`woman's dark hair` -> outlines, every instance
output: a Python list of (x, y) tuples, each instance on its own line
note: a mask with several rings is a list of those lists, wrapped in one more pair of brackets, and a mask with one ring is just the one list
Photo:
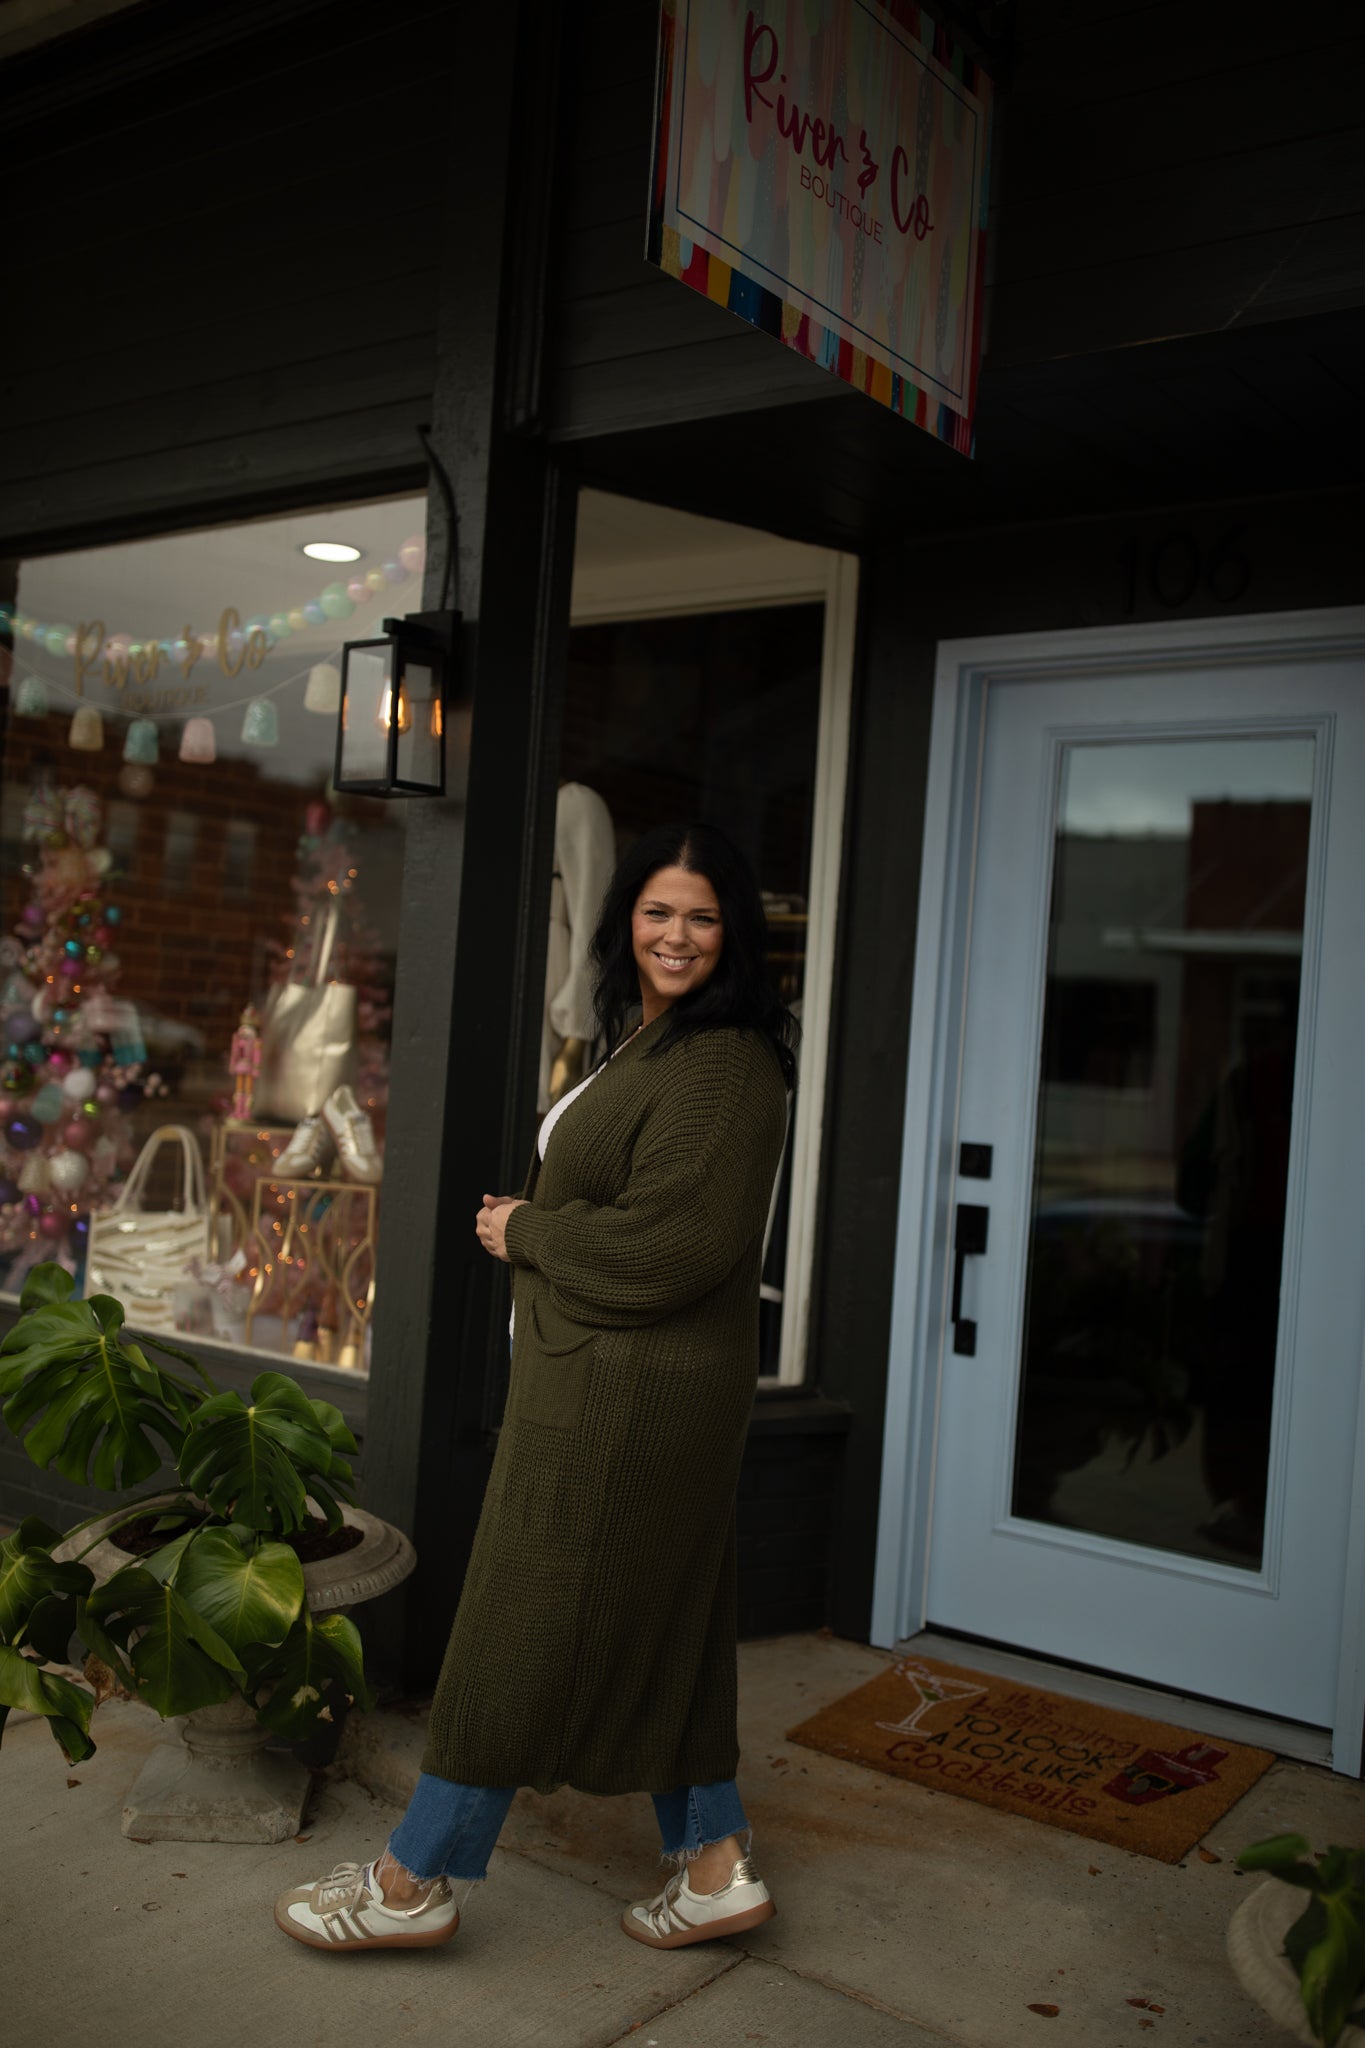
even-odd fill
[(723, 943), (715, 968), (700, 988), (674, 1003), (654, 1049), (659, 1051), (692, 1031), (729, 1026), (755, 1027), (769, 1040), (789, 1088), (794, 1084), (799, 1027), (774, 988), (766, 964), (768, 932), (761, 896), (752, 870), (740, 850), (717, 828), (701, 823), (665, 825), (642, 836), (620, 860), (605, 897), (590, 948), (596, 972), (595, 1008), (609, 1055), (622, 1040), (630, 1014), (640, 1006), (640, 984), (632, 940), (632, 912), (649, 878), (662, 868), (676, 866), (704, 877), (713, 887), (721, 912)]

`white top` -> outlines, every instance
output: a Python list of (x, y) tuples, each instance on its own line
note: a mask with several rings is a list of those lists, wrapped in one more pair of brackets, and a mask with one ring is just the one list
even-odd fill
[(550, 1136), (557, 1122), (570, 1105), (590, 1086), (597, 1076), (597, 1070), (593, 1070), (582, 1081), (557, 1101), (544, 1117), (538, 1134), (537, 1147), (540, 1159), (544, 1161)]
[[(600, 1068), (590, 1073), (551, 1108), (542, 1121), (538, 1134), (537, 1147), (540, 1160), (544, 1162), (550, 1137), (558, 1120), (573, 1102), (586, 1091), (600, 1072)], [(612, 1053), (612, 1059), (637, 1033), (632, 1031)], [(515, 1335), (515, 1303), (509, 1321), (509, 1339)]]

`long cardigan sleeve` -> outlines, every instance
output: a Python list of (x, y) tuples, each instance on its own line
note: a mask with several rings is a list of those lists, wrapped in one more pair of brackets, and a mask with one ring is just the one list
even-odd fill
[(670, 1085), (648, 1110), (632, 1151), (628, 1184), (615, 1202), (600, 1206), (579, 1198), (552, 1209), (530, 1202), (516, 1209), (508, 1219), (506, 1243), (511, 1263), (540, 1272), (564, 1313), (603, 1328), (632, 1328), (651, 1324), (707, 1295), (722, 1282), (766, 1221), (775, 1152), (780, 1147), (786, 1108), (772, 1051), (757, 1033), (694, 1033), (671, 1064)]

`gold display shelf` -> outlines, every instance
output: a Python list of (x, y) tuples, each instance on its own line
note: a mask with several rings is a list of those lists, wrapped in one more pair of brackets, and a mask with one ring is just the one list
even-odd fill
[[(373, 1185), (346, 1180), (294, 1179), (263, 1174), (253, 1189), (250, 1257), (256, 1268), (246, 1318), (246, 1341), (251, 1345), (255, 1320), (268, 1294), (272, 1296), (271, 1313), (280, 1315), (286, 1345), (305, 1304), (330, 1288), (335, 1291), (342, 1317), (336, 1363), (363, 1367), (366, 1336), (373, 1308), (378, 1189)], [(264, 1199), (285, 1194), (284, 1213), (276, 1213), (273, 1199), (267, 1212)]]
[[(270, 1159), (256, 1166), (237, 1157), (255, 1176), (249, 1204), (231, 1186), (226, 1173), (234, 1139), (254, 1138), (267, 1147), (274, 1136), (287, 1140), (295, 1126), (259, 1120), (222, 1119), (213, 1126), (210, 1151), (210, 1195), (214, 1256), (224, 1264), (239, 1250), (246, 1261), (251, 1281), (244, 1336), (253, 1345), (255, 1320), (263, 1313), (278, 1314), (282, 1325), (280, 1349), (289, 1349), (302, 1308), (332, 1290), (342, 1313), (336, 1363), (364, 1367), (366, 1337), (373, 1309), (379, 1190), (375, 1185), (343, 1179), (298, 1178), (279, 1175)], [(272, 1198), (281, 1191), (287, 1197), (282, 1211)]]

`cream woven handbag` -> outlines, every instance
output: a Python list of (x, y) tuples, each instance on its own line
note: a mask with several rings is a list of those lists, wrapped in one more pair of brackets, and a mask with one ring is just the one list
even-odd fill
[(278, 983), (267, 996), (262, 1025), (262, 1061), (252, 1114), (291, 1123), (318, 1112), (337, 1087), (355, 1080), (358, 993), (355, 987), (326, 979), (341, 920), (336, 900), (329, 904), (327, 921), (316, 948), (308, 981)]
[[(207, 1260), (210, 1254), (210, 1215), (202, 1157), (195, 1134), (185, 1126), (165, 1125), (154, 1132), (144, 1145), (114, 1204), (90, 1220), (87, 1294), (108, 1293), (122, 1301), (130, 1325), (167, 1330), (174, 1328), (173, 1293), (190, 1259)], [(165, 1144), (179, 1145), (182, 1161), (181, 1206), (167, 1211), (152, 1211), (142, 1208), (142, 1194), (158, 1150)]]

